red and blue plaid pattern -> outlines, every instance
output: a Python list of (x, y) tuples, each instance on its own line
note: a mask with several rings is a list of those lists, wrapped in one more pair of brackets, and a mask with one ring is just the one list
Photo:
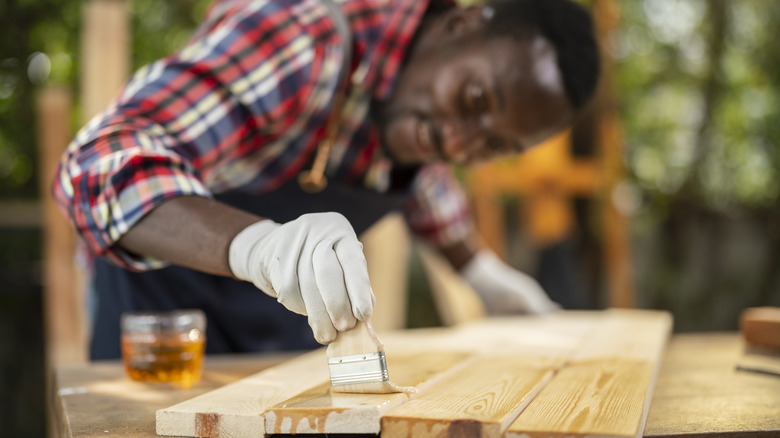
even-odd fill
[[(165, 266), (163, 261), (133, 256), (114, 245), (129, 228), (164, 200), (183, 195), (206, 196), (238, 188), (259, 193), (272, 190), (296, 175), (309, 160), (323, 134), (344, 62), (340, 38), (324, 6), (316, 0), (278, 0), (270, 1), (224, 0), (216, 2), (188, 45), (171, 56), (138, 70), (117, 99), (80, 131), (63, 156), (53, 190), (55, 198), (91, 251), (105, 256), (124, 267), (141, 270)], [(378, 146), (378, 139), (370, 122), (370, 100), (383, 100), (391, 92), (407, 47), (425, 11), (427, 0), (345, 0), (338, 2), (349, 20), (354, 42), (349, 93), (343, 110), (342, 125), (326, 171), (331, 179), (367, 185), (381, 191), (390, 165)], [(456, 242), (471, 229), (466, 200), (448, 168), (435, 164), (421, 173), (408, 215), (412, 229), (440, 245)]]

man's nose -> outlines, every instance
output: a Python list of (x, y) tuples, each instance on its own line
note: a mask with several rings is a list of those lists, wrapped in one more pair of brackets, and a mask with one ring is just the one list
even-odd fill
[(470, 147), (477, 142), (481, 135), (481, 131), (477, 123), (453, 118), (446, 119), (441, 122), (442, 146), (443, 151), (448, 158), (457, 162), (463, 162), (468, 158), (470, 151)]

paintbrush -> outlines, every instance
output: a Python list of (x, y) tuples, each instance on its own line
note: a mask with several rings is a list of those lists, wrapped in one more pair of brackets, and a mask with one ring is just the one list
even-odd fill
[(339, 332), (335, 340), (327, 348), (328, 363), (331, 377), (332, 392), (365, 393), (394, 393), (398, 392), (411, 393), (417, 390), (412, 387), (401, 387), (390, 382), (383, 344), (376, 335), (369, 321), (358, 321), (354, 328), (345, 332)]

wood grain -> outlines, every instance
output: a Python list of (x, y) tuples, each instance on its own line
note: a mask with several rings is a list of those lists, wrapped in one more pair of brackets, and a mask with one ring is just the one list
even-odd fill
[(447, 380), (435, 385), (389, 413), (382, 418), (382, 437), (469, 436), (498, 436), (534, 396), (549, 380), (562, 362), (541, 357), (511, 355), (507, 356), (483, 356), (449, 376)]
[(263, 414), (269, 407), (292, 397), (304, 390), (325, 384), (329, 381), (324, 348), (320, 349), (291, 360), (280, 366), (273, 367), (246, 378), (179, 404), (157, 411), (156, 418), (156, 431), (158, 435), (169, 436), (214, 437), (252, 437), (264, 435), (265, 427)]
[(615, 358), (582, 362), (565, 366), (534, 400), (509, 429), (508, 437), (521, 436), (525, 438), (594, 436), (625, 437), (637, 436), (638, 420), (643, 415), (644, 405), (653, 369), (652, 363)]
[(671, 331), (671, 316), (664, 312), (625, 310), (610, 310), (591, 330), (583, 343), (570, 360), (509, 427), (506, 436), (510, 438), (586, 437), (640, 437), (643, 431), (652, 393), (660, 362), (663, 347)]
[[(644, 434), (646, 438), (765, 438), (780, 436), (780, 378), (755, 373), (735, 372), (734, 367), (743, 350), (743, 343), (738, 332), (720, 333), (676, 334), (671, 340), (665, 351)], [(55, 374), (53, 397), (50, 401), (57, 409), (63, 437), (92, 438), (119, 436), (130, 438), (155, 438), (155, 411), (171, 406), (256, 373), (260, 370), (294, 356), (289, 353), (285, 356), (250, 355), (210, 356), (206, 359), (203, 380), (188, 390), (174, 390), (160, 385), (145, 385), (127, 379), (121, 361), (111, 361), (58, 367)], [(396, 335), (382, 334), (391, 359), (399, 347), (395, 342)], [(420, 330), (414, 330), (406, 338), (413, 341)], [(421, 331), (427, 339), (431, 337), (431, 330)]]
[[(566, 312), (540, 317), (490, 319), (451, 328), (383, 334), (391, 377), (396, 383), (418, 387), (419, 394), (335, 394), (329, 386), (327, 366), (323, 349), (170, 408), (158, 412), (158, 433), (192, 436), (258, 436), (264, 433), (381, 433), (385, 436), (499, 436), (506, 430), (512, 436), (582, 436), (586, 434), (627, 437), (642, 430), (660, 354), (672, 323), (665, 312), (615, 310), (599, 312)], [(365, 339), (354, 343), (364, 350), (377, 345)]]
[[(272, 407), (265, 414), (266, 433), (380, 433), (380, 417), (408, 400), (408, 395), (403, 393), (385, 394), (354, 394), (335, 392), (326, 384), (311, 389)], [(447, 371), (463, 363), (471, 354), (462, 352), (439, 352), (435, 354), (418, 353), (409, 355), (395, 355), (388, 357), (388, 368), (392, 370), (391, 378), (399, 385), (412, 387), (421, 390), (445, 377)]]
[(645, 437), (672, 438), (770, 438), (780, 437), (780, 378), (763, 374), (735, 371), (735, 365), (743, 353), (744, 342), (737, 333), (676, 334), (666, 350), (644, 432)]

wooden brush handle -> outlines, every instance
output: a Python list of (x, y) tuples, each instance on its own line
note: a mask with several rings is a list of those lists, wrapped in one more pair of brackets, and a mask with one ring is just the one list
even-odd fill
[(328, 345), (327, 354), (328, 358), (383, 351), (383, 345), (376, 335), (369, 321), (358, 321), (354, 328), (345, 332), (339, 332), (335, 341)]

